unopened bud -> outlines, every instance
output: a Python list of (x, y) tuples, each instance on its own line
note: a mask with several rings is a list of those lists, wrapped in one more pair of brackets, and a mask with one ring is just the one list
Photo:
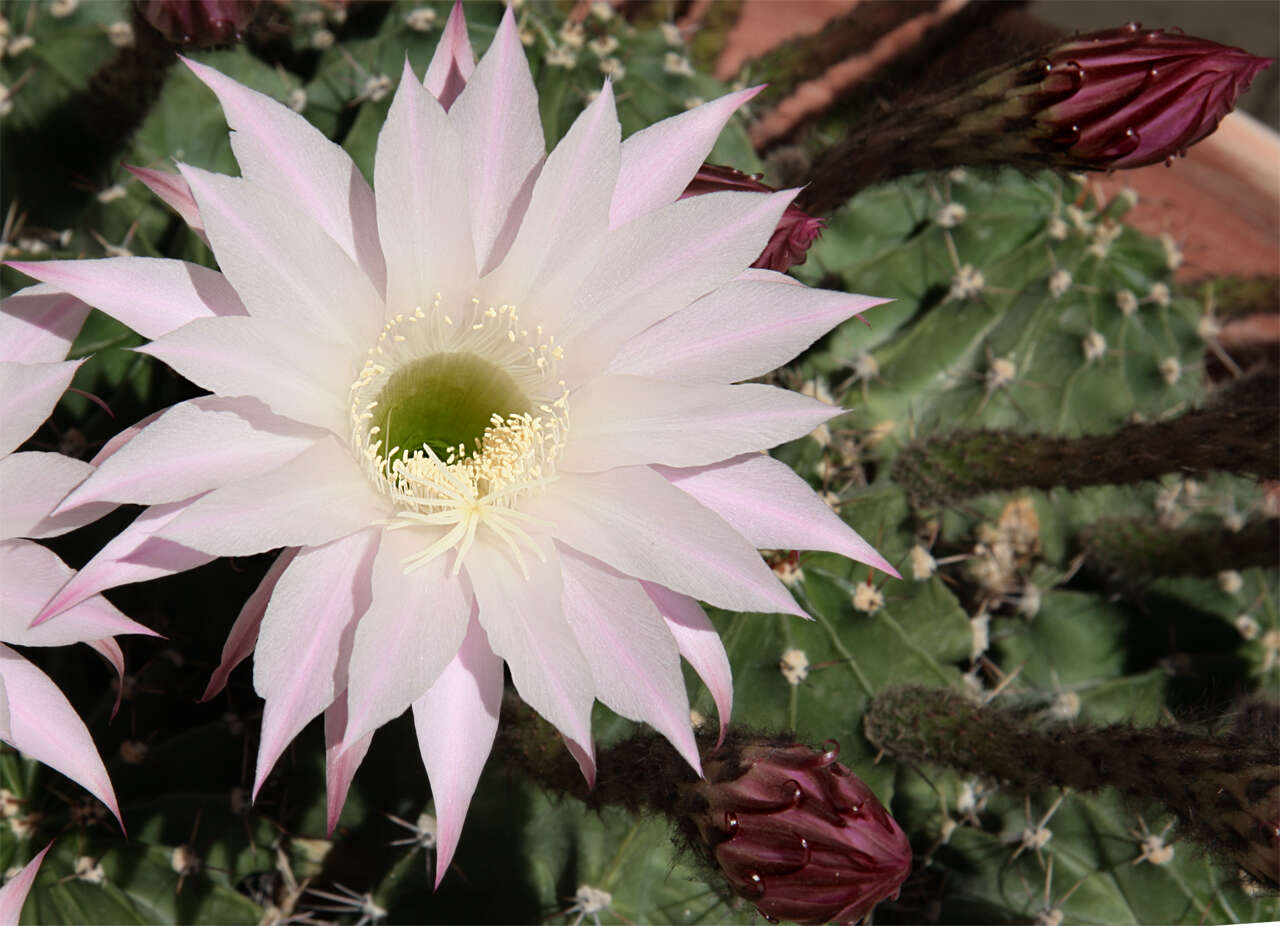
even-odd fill
[(879, 901), (895, 897), (911, 869), (911, 850), (905, 835), (865, 783), (837, 761), (838, 745), (829, 741), (821, 753), (801, 745), (750, 744), (705, 762), (706, 779), (691, 787), (705, 800), (705, 809), (692, 818), (700, 837), (736, 893), (751, 901), (766, 918), (803, 923), (853, 923), (865, 917)]

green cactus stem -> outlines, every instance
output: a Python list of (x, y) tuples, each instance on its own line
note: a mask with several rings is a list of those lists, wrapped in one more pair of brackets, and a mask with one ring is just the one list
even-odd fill
[(1167, 421), (1132, 424), (1110, 434), (1071, 438), (1004, 431), (969, 431), (923, 438), (904, 450), (894, 465), (894, 480), (908, 489), (916, 506), (940, 505), (985, 492), (1018, 488), (1077, 488), (1144, 481), (1170, 473), (1199, 477), (1216, 471), (1280, 478), (1280, 379), (1273, 373), (1244, 378), (1222, 389), (1208, 406)]
[(1140, 802), (1160, 802), (1177, 815), (1186, 836), (1237, 865), (1272, 891), (1280, 884), (1280, 705), (1260, 700), (1249, 703), (1226, 731), (1210, 734), (1170, 726), (1139, 728), (1124, 723), (1103, 727), (1043, 726), (1024, 710), (979, 703), (960, 691), (910, 687), (885, 690), (874, 698), (865, 720), (866, 733), (874, 745), (904, 760), (944, 765), (961, 772), (1003, 782), (1023, 791), (1051, 786), (1089, 793), (1109, 786)]

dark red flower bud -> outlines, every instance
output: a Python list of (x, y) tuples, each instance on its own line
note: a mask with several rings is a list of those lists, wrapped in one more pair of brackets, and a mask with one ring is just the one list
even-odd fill
[(1213, 132), (1254, 77), (1271, 62), (1245, 51), (1181, 33), (1142, 29), (1136, 22), (1123, 27), (1080, 36), (1057, 46), (1031, 66), (1039, 81), (1034, 96), (1040, 108), (1035, 121), (1049, 129), (1049, 142), (1079, 166), (1098, 168), (1129, 168), (1165, 161)]
[[(751, 266), (783, 272), (791, 267), (805, 262), (808, 249), (821, 233), (826, 224), (825, 220), (813, 217), (793, 203), (787, 207), (765, 249)], [(776, 192), (775, 188), (762, 183), (759, 179), (730, 167), (703, 164), (680, 198), (718, 191), (737, 190), (755, 192)]]
[(910, 871), (912, 855), (906, 836), (867, 786), (846, 767), (836, 762), (839, 746), (829, 741), (821, 753), (801, 745), (776, 746), (752, 744), (703, 763), (707, 778), (693, 787), (709, 805), (692, 819), (700, 835), (736, 893), (751, 901), (766, 918), (803, 923), (856, 922), (881, 901), (895, 896)]
[(229, 44), (239, 40), (257, 12), (260, 0), (135, 0), (135, 4), (142, 17), (171, 43), (185, 46), (204, 47)]

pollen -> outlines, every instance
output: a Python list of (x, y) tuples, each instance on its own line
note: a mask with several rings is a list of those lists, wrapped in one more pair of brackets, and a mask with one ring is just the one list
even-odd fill
[(542, 491), (555, 477), (555, 466), (568, 434), (567, 388), (557, 372), (563, 353), (553, 335), (523, 326), (515, 305), (483, 305), (476, 299), (445, 312), (439, 293), (429, 310), (420, 306), (387, 322), (350, 390), (351, 444), (372, 484), (396, 508), (387, 530), (416, 530), (423, 536), (423, 547), (401, 564), (408, 573), (453, 550), (455, 575), (480, 532), (506, 545), (526, 574), (525, 551), (543, 557), (527, 530), (536, 519), (519, 510), (521, 500)]

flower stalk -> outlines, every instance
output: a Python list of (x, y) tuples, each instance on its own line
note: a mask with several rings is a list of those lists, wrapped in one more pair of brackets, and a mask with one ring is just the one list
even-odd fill
[(871, 743), (902, 759), (948, 766), (961, 772), (1004, 782), (1022, 791), (1053, 786), (1087, 793), (1109, 786), (1136, 800), (1161, 802), (1178, 816), (1186, 835), (1238, 865), (1254, 879), (1273, 890), (1280, 886), (1280, 746), (1280, 706), (1271, 701), (1253, 701), (1239, 712), (1232, 728), (1215, 735), (1171, 726), (1143, 728), (1121, 723), (1097, 728), (1038, 725), (1029, 711), (976, 702), (959, 691), (910, 687), (883, 691), (873, 700), (864, 723)]
[(816, 164), (804, 204), (813, 213), (827, 213), (864, 187), (918, 170), (963, 166), (1012, 165), (1022, 169), (1101, 170), (1138, 167), (1170, 160), (1213, 132), (1255, 76), (1271, 62), (1238, 49), (1176, 32), (1144, 30), (1135, 24), (1075, 37), (996, 67), (953, 89), (910, 103), (860, 129), (826, 152)]

